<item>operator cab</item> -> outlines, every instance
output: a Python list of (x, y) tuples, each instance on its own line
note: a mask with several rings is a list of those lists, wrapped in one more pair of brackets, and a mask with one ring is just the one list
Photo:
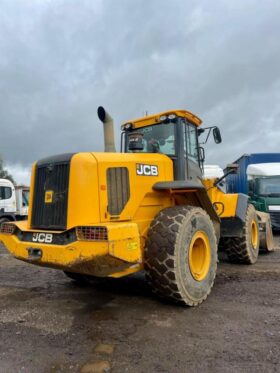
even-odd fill
[(161, 153), (170, 157), (174, 164), (174, 180), (181, 180), (202, 178), (202, 174), (204, 158), (204, 149), (199, 146), (198, 137), (203, 131), (199, 132), (198, 127), (202, 122), (199, 118), (189, 112), (181, 110), (173, 112), (167, 112), (152, 116), (149, 116), (133, 121), (127, 123), (122, 126), (123, 131), (122, 136), (122, 151), (127, 152), (154, 153)]

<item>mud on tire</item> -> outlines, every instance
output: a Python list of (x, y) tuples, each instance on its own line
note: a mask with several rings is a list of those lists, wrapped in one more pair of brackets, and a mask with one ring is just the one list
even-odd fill
[(9, 219), (4, 217), (5, 218), (0, 218), (0, 225), (1, 227), (2, 223), (9, 222), (11, 221)]
[(242, 236), (238, 237), (224, 238), (223, 242), (227, 256), (229, 261), (235, 263), (254, 264), (257, 260), (259, 252), (259, 231), (257, 214), (253, 205), (249, 204), (247, 210), (245, 220), (243, 227)]
[(150, 227), (145, 248), (145, 264), (146, 277), (154, 292), (160, 296), (172, 301), (179, 302), (189, 306), (196, 306), (206, 299), (212, 288), (216, 274), (217, 264), (217, 245), (214, 227), (208, 214), (201, 208), (189, 206), (177, 206), (167, 208), (159, 212), (153, 221)]

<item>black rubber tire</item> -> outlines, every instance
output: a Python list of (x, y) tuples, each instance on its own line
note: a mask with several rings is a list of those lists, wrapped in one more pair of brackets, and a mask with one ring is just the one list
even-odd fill
[[(147, 280), (154, 292), (165, 299), (191, 306), (196, 306), (206, 299), (210, 292), (215, 279), (217, 266), (217, 245), (215, 231), (211, 220), (207, 213), (201, 208), (189, 206), (176, 206), (163, 209), (155, 218), (150, 227), (145, 247), (145, 252), (144, 263)], [(191, 273), (188, 256), (191, 242), (194, 234), (199, 231), (203, 231), (207, 236), (210, 246), (210, 254), (211, 262), (206, 277), (200, 281), (195, 280)]]
[[(259, 230), (257, 214), (253, 205), (248, 204), (245, 220), (243, 227), (242, 237), (238, 237), (224, 238), (225, 250), (229, 261), (233, 263), (253, 264), (257, 261), (259, 252)], [(255, 220), (258, 233), (258, 241), (255, 249), (253, 246), (251, 236), (251, 228), (253, 219)]]
[(218, 251), (221, 252), (225, 252), (226, 250), (227, 243), (227, 239), (222, 237), (221, 237), (218, 244)]
[(10, 222), (11, 221), (7, 218), (0, 218), (0, 227), (2, 223), (6, 222)]

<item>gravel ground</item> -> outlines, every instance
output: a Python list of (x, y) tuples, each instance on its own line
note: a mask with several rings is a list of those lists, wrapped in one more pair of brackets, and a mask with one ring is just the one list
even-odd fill
[[(198, 308), (185, 308), (163, 303), (152, 295), (146, 285), (142, 274), (112, 281), (106, 280), (101, 283), (84, 286), (79, 286), (67, 278), (59, 271), (28, 265), (13, 258), (0, 246), (0, 373), (38, 373), (77, 372), (86, 373), (107, 372), (163, 372), (280, 372), (280, 249), (268, 255), (261, 255), (255, 266), (231, 265), (221, 258), (213, 291), (207, 300)], [(280, 235), (276, 239), (280, 247)]]

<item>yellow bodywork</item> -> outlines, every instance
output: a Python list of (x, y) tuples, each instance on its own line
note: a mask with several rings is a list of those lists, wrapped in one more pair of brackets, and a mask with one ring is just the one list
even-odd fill
[[(128, 274), (142, 269), (142, 256), (139, 232), (136, 223), (128, 223), (110, 223), (106, 224), (108, 232), (108, 241), (95, 242), (89, 241), (76, 241), (66, 245), (54, 245), (31, 242), (23, 242), (18, 239), (16, 235), (1, 234), (1, 239), (5, 245), (16, 258), (30, 262), (28, 254), (28, 249), (38, 249), (42, 250), (43, 254), (40, 261), (36, 261), (36, 264), (60, 269), (88, 274), (90, 275), (118, 277), (118, 269), (122, 275)], [(33, 230), (29, 230), (25, 221), (13, 223), (22, 231), (40, 232)], [(58, 234), (62, 232), (54, 231), (48, 231), (48, 233)]]
[[(77, 153), (71, 157), (67, 206), (67, 227), (65, 231), (38, 230), (32, 229), (32, 220), (33, 208), (32, 204), (35, 185), (36, 163), (33, 165), (31, 183), (29, 216), (27, 221), (9, 223), (14, 224), (17, 228), (14, 234), (2, 231), (0, 239), (12, 254), (17, 258), (34, 264), (97, 276), (120, 277), (143, 269), (144, 248), (148, 230), (152, 221), (159, 211), (167, 207), (180, 203), (180, 197), (176, 196), (176, 192), (152, 189), (157, 182), (169, 182), (174, 180), (173, 163), (169, 157), (163, 154), (123, 153)], [(108, 198), (107, 169), (120, 167), (128, 169), (129, 178), (130, 194), (126, 204), (118, 215), (110, 215), (108, 208)], [(31, 240), (25, 241), (21, 239), (21, 234), (33, 234), (44, 232), (53, 235), (62, 235), (83, 226), (90, 227), (106, 227), (108, 234), (107, 239), (90, 241), (82, 240), (77, 237), (73, 242), (64, 244), (53, 244)], [(238, 195), (227, 195), (213, 185), (214, 180), (203, 180), (211, 201), (220, 217), (235, 217)], [(181, 110), (174, 110), (152, 116), (148, 116), (131, 122), (134, 128), (147, 126), (158, 122), (161, 115), (175, 114), (186, 118), (198, 127), (202, 122), (198, 117), (189, 112)], [(192, 267), (199, 279), (203, 278), (209, 263), (200, 270), (200, 262), (195, 254), (197, 250), (204, 250), (209, 257), (208, 249), (201, 244), (199, 249), (194, 244), (194, 253)], [(157, 166), (157, 175), (139, 176), (136, 171), (139, 164)], [(54, 200), (55, 196), (52, 190), (48, 188), (44, 192), (44, 203), (50, 205)], [(37, 259), (29, 255), (30, 250), (40, 251), (42, 255)], [(194, 193), (193, 190), (180, 190), (180, 195), (187, 193)], [(197, 242), (202, 242), (200, 237)]]
[(191, 242), (189, 252), (189, 264), (190, 270), (192, 274), (196, 281), (203, 281), (208, 274), (211, 263), (211, 248), (208, 237), (205, 233), (201, 231), (197, 231), (194, 235)]
[(229, 194), (225, 193), (220, 189), (216, 186), (214, 186), (216, 179), (204, 179), (203, 183), (207, 191), (209, 197), (216, 210), (216, 211), (220, 218), (231, 218), (236, 216), (236, 212), (238, 199), (238, 194)]
[[(77, 153), (72, 157), (70, 170), (67, 217), (67, 231), (80, 226), (91, 226), (106, 227), (108, 231), (108, 241), (77, 241), (64, 245), (57, 245), (34, 242), (23, 242), (15, 235), (0, 233), (0, 239), (9, 250), (16, 258), (37, 264), (65, 270), (99, 276), (108, 276), (117, 277), (138, 271), (143, 268), (143, 248), (148, 229), (152, 220), (159, 211), (173, 204), (173, 200), (167, 193), (154, 191), (153, 186), (157, 181), (169, 181), (173, 179), (173, 163), (167, 156), (159, 154), (90, 153)], [(108, 168), (119, 167), (120, 164), (128, 169), (130, 177), (130, 198), (121, 213), (117, 216), (111, 216), (107, 209), (108, 201), (106, 173)], [(138, 163), (157, 165), (158, 169), (158, 176), (136, 176), (136, 167)], [(27, 221), (11, 223), (16, 225), (20, 231), (36, 233), (45, 231), (31, 229), (32, 203), (29, 217)], [(42, 257), (38, 260), (30, 259), (28, 252), (29, 248), (42, 250)], [(31, 202), (34, 194), (34, 182), (36, 163), (33, 167), (31, 187)], [(59, 231), (48, 231), (54, 235), (64, 233)]]
[(202, 120), (194, 114), (188, 111), (184, 110), (180, 110), (176, 109), (178, 110), (172, 110), (159, 113), (155, 115), (151, 115), (134, 120), (128, 121), (123, 125), (124, 127), (126, 123), (131, 123), (133, 124), (133, 128), (140, 128), (152, 125), (152, 124), (159, 123), (161, 119), (160, 120), (161, 116), (166, 116), (174, 114), (179, 117), (185, 118), (194, 125), (199, 126), (202, 124)]

